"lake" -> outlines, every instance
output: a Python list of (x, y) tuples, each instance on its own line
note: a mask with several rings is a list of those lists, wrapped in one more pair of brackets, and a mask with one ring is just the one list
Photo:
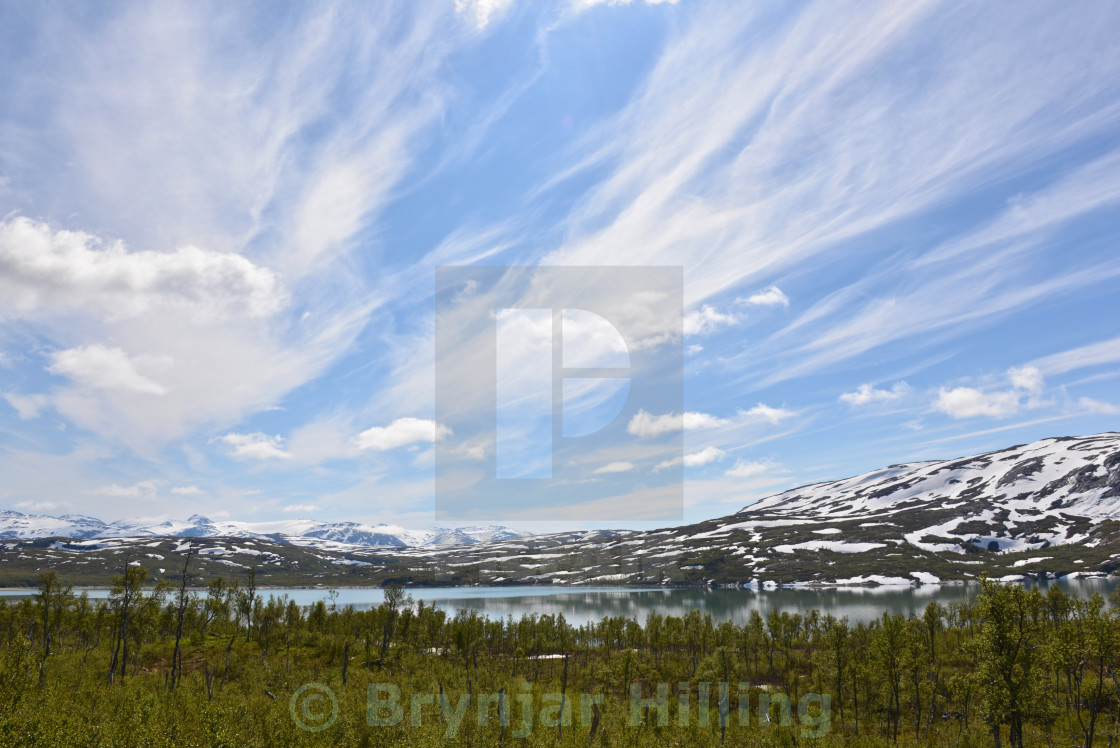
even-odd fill
[[(628, 616), (643, 622), (650, 612), (680, 616), (695, 608), (719, 621), (731, 620), (741, 625), (755, 609), (765, 616), (772, 608), (797, 612), (814, 609), (856, 622), (878, 618), (883, 612), (919, 614), (932, 599), (947, 604), (975, 593), (977, 585), (949, 584), (941, 585), (822, 588), (789, 587), (773, 589), (565, 587), (552, 586), (437, 588), (413, 588), (406, 591), (415, 599), (452, 613), (460, 609), (474, 610), (490, 618), (519, 617), (525, 614), (563, 614), (570, 624), (581, 624), (608, 616)], [(1078, 597), (1088, 597), (1097, 592), (1107, 598), (1120, 584), (1120, 578), (1061, 579), (1027, 583), (1044, 588), (1053, 584)], [(383, 591), (377, 588), (345, 588), (337, 590), (337, 605), (365, 609), (382, 603)], [(286, 595), (302, 606), (328, 599), (328, 589), (261, 589), (261, 595)], [(24, 590), (3, 590), (0, 596), (19, 597), (29, 594)], [(86, 590), (93, 599), (108, 596), (107, 589)]]

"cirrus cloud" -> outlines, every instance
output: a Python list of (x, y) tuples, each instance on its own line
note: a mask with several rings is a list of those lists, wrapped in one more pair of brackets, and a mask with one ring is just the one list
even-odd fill
[(1100, 401), (1089, 397), (1081, 397), (1077, 402), (1079, 408), (1093, 414), (1114, 415), (1120, 415), (1120, 407), (1107, 402)]
[(745, 478), (752, 477), (763, 474), (771, 470), (775, 467), (773, 463), (762, 461), (748, 461), (740, 459), (724, 474), (728, 477), (739, 478)]
[(593, 474), (599, 475), (602, 474), (614, 474), (628, 472), (635, 469), (635, 465), (627, 461), (618, 461), (609, 463), (600, 467), (593, 471)]
[(37, 418), (40, 414), (41, 410), (50, 403), (50, 398), (44, 395), (22, 395), (14, 393), (6, 393), (4, 398), (12, 408), (16, 410), (18, 417), (22, 420), (31, 420)]

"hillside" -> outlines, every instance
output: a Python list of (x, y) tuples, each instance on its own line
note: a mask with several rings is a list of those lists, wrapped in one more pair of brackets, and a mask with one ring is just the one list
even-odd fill
[[(1120, 567), (1120, 434), (1108, 433), (1085, 437), (1055, 438), (965, 458), (898, 465), (855, 477), (796, 488), (765, 499), (730, 516), (686, 526), (650, 531), (589, 531), (530, 536), (498, 528), (474, 528), (402, 536), (398, 530), (341, 523), (218, 524), (195, 517), (184, 526), (101, 527), (88, 518), (49, 518), (42, 521), (12, 512), (0, 517), (1, 584), (29, 584), (39, 569), (65, 568), (88, 583), (104, 583), (126, 556), (173, 577), (186, 537), (196, 537), (200, 550), (199, 574), (239, 573), (254, 565), (264, 583), (342, 585), (379, 584), (390, 581), (412, 584), (737, 584), (806, 583), (826, 585), (901, 584), (976, 579), (984, 570), (997, 577), (1110, 573)], [(81, 526), (94, 535), (72, 534)]]

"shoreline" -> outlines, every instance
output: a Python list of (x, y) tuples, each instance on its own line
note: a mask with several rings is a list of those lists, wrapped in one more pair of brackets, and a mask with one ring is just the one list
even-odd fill
[[(692, 584), (680, 584), (659, 586), (641, 585), (522, 584), (429, 585), (401, 586), (405, 590), (450, 590), (503, 589), (595, 591), (601, 592), (610, 591), (645, 592), (672, 590), (734, 590), (758, 592), (771, 592), (787, 590), (824, 591), (892, 590), (951, 587), (978, 585), (980, 580), (941, 580), (934, 582), (914, 579), (901, 583), (882, 583), (872, 580), (851, 584), (832, 584), (816, 582), (791, 582), (787, 583), (767, 582)], [(256, 592), (264, 592), (282, 590), (295, 590), (304, 591), (385, 590), (383, 585), (257, 585)], [(1006, 583), (1032, 583), (1068, 580), (1105, 580), (1120, 576), (1108, 574), (1073, 572), (1062, 576), (1031, 577), (1019, 575), (1014, 579), (1001, 578), (994, 580)], [(35, 592), (39, 587), (0, 586), (0, 593), (13, 592)], [(73, 592), (110, 589), (107, 585), (73, 585)], [(207, 586), (187, 586), (190, 592), (206, 592)]]

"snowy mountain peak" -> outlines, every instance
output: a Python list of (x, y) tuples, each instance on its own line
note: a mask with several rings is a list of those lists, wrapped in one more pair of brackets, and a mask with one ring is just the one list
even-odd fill
[(255, 523), (232, 521), (216, 522), (203, 515), (193, 514), (184, 521), (171, 520), (144, 522), (125, 520), (109, 523), (95, 518), (78, 515), (47, 516), (26, 514), (10, 510), (0, 510), (0, 539), (31, 539), (51, 537), (78, 539), (155, 536), (160, 537), (247, 537), (268, 538), (300, 545), (376, 547), (415, 547), (472, 544), (488, 540), (522, 537), (528, 535), (504, 527), (462, 528), (455, 530), (416, 530), (380, 523), (374, 526), (353, 522), (325, 522), (314, 520), (291, 520)]
[(904, 464), (844, 479), (795, 488), (761, 500), (734, 516), (736, 522), (750, 518), (757, 523), (835, 523), (860, 519), (909, 528), (902, 538), (907, 544), (932, 552), (961, 551), (963, 543), (1008, 550), (1032, 550), (1079, 540), (1077, 519), (1096, 522), (1120, 518), (1120, 434), (1111, 432), (1085, 437), (1050, 438), (970, 457)]

